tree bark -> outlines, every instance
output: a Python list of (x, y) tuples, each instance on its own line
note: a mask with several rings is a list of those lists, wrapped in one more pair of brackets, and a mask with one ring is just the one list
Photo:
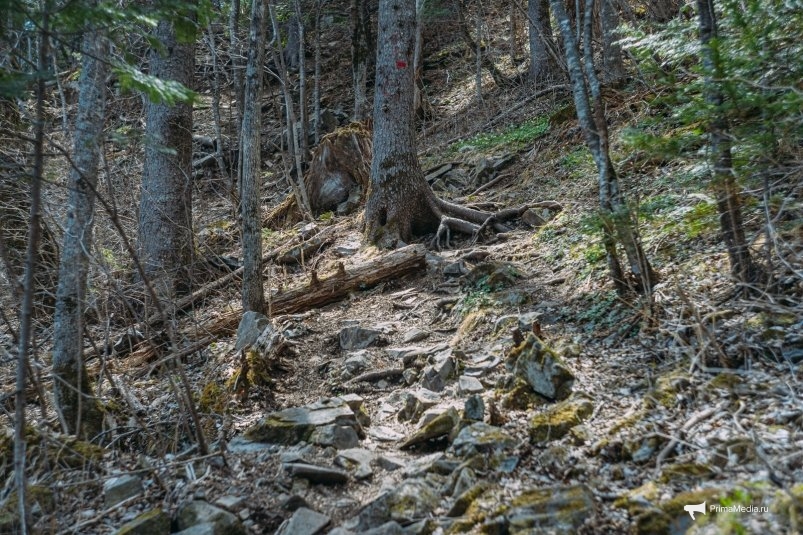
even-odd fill
[(530, 64), (529, 73), (531, 81), (537, 86), (547, 85), (557, 78), (557, 65), (553, 58), (551, 52), (555, 47), (550, 17), (548, 0), (528, 0), (528, 20), (530, 51)]
[(613, 0), (600, 0), (600, 15), (602, 39), (603, 76), (603, 80), (607, 85), (614, 86), (621, 84), (625, 77), (625, 71), (622, 54), (621, 46), (618, 44), (616, 31), (619, 24), (619, 16), (613, 3)]
[[(189, 269), (193, 253), (191, 161), (192, 147), (192, 103), (180, 103), (172, 106), (162, 103), (147, 102), (145, 107), (146, 121), (146, 147), (139, 213), (139, 254), (142, 259), (146, 275), (152, 280), (160, 300), (168, 305), (176, 294), (189, 292)], [(163, 44), (163, 51), (153, 50), (151, 56), (151, 74), (160, 78), (178, 81), (189, 88), (192, 84), (194, 71), (194, 48), (192, 44), (178, 42), (171, 23), (163, 21), (158, 24), (154, 37)]]
[(436, 228), (441, 214), (436, 211), (436, 199), (425, 180), (417, 157), (414, 124), (414, 64), (414, 40), (416, 23), (415, 0), (380, 0), (374, 109), (373, 158), (371, 168), (371, 187), (365, 210), (366, 232), (371, 241), (386, 246), (409, 241), (413, 234), (423, 234)]
[(366, 118), (368, 113), (367, 84), (368, 72), (374, 45), (372, 37), (370, 15), (367, 0), (351, 0), (350, 9), (352, 37), (351, 44), (352, 65), (354, 100), (353, 121), (362, 121)]
[(102, 149), (105, 106), (105, 83), (108, 72), (107, 57), (109, 49), (107, 38), (98, 29), (91, 29), (85, 34), (83, 48), (83, 63), (79, 84), (79, 97), (74, 144), (73, 167), (70, 171), (68, 185), (68, 206), (59, 272), (54, 321), (53, 382), (55, 404), (69, 432), (91, 440), (101, 429), (101, 416), (97, 403), (92, 397), (83, 357), (83, 316), (87, 279), (88, 255), (92, 245), (95, 192), (97, 184), (100, 153)]
[(745, 238), (741, 209), (740, 191), (735, 179), (732, 161), (732, 153), (728, 122), (721, 109), (724, 103), (724, 96), (716, 81), (723, 78), (722, 66), (715, 48), (711, 46), (711, 40), (717, 38), (717, 23), (713, 0), (697, 0), (702, 62), (706, 72), (705, 83), (706, 99), (712, 109), (708, 127), (713, 170), (712, 177), (712, 188), (715, 193), (722, 239), (727, 249), (731, 268), (731, 274), (736, 281), (747, 284), (758, 280), (762, 277), (760, 268), (754, 263)]
[(244, 310), (262, 312), (265, 308), (262, 272), (262, 244), (260, 202), (261, 168), (261, 109), (260, 100), (262, 85), (262, 66), (264, 62), (265, 34), (265, 0), (253, 0), (246, 72), (246, 83), (240, 153), (242, 160), (240, 179), (241, 189), (241, 207), (243, 254), (243, 265), (242, 302)]

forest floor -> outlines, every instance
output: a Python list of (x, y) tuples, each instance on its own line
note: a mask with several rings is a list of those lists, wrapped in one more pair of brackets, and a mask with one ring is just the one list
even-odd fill
[[(803, 304), (801, 194), (803, 155), (773, 187), (786, 201), (769, 234), (760, 191), (749, 191), (746, 218), (754, 255), (773, 266), (776, 285), (747, 297), (735, 291), (717, 228), (715, 205), (701, 178), (705, 171), (697, 154), (662, 162), (626, 148), (626, 128), (655, 111), (647, 104), (653, 92), (632, 87), (606, 92), (615, 159), (625, 194), (635, 206), (642, 240), (661, 279), (650, 299), (618, 298), (609, 281), (595, 213), (598, 200), (594, 165), (582, 139), (565, 86), (534, 100), (528, 87), (498, 88), (487, 78), (482, 103), (475, 100), (471, 63), (439, 44), (428, 58), (427, 85), (435, 115), (421, 124), (420, 159), (438, 195), (489, 209), (552, 200), (563, 210), (536, 212), (543, 220), (517, 221), (505, 236), (453, 237), (451, 249), (428, 251), (419, 269), (319, 308), (271, 317), (271, 326), (288, 341), (284, 351), (250, 359), (250, 389), (242, 389), (243, 358), (232, 326), (180, 362), (195, 398), (211, 453), (203, 456), (193, 441), (188, 417), (175, 392), (182, 374), (158, 367), (153, 351), (89, 362), (102, 399), (109, 404), (110, 441), (99, 451), (50, 431), (33, 433), (30, 482), (37, 490), (37, 533), (110, 533), (162, 511), (172, 520), (171, 532), (187, 527), (188, 502), (205, 502), (232, 514), (225, 520), (248, 533), (349, 533), (552, 533), (796, 533), (803, 530)], [(327, 244), (297, 265), (269, 265), (266, 288), (291, 288), (308, 284), (314, 271), (321, 279), (388, 254), (364, 242), (360, 215), (325, 215), (313, 223), (265, 230), (265, 250), (292, 243), (300, 233), (329, 232)], [(317, 402), (334, 399), (326, 406), (361, 406), (369, 421), (348, 422), (278, 445), (245, 439), (248, 430), (277, 420), (275, 412), (295, 408), (311, 419)], [(203, 183), (195, 193), (199, 250), (234, 256), (240, 254), (231, 202), (214, 184)], [(533, 358), (556, 356), (574, 378), (554, 400), (537, 394), (515, 366), (530, 328), (550, 351), (532, 350)], [(219, 288), (178, 321), (187, 345), (202, 339), (240, 308), (237, 283)], [(284, 198), (279, 157), (267, 164), (266, 212)], [(53, 414), (32, 405), (31, 418), (41, 430), (56, 425)], [(137, 169), (128, 152), (110, 156), (109, 168)], [(10, 474), (10, 433), (1, 439), (6, 474)], [(705, 513), (693, 519), (683, 506), (705, 503)], [(135, 202), (124, 200), (121, 217), (133, 219)], [(348, 106), (345, 86), (341, 100), (330, 95), (328, 107)], [(207, 134), (203, 108), (196, 117), (197, 133)], [(344, 63), (327, 71), (331, 79), (344, 79)], [(12, 384), (13, 370), (9, 362), (1, 370), (6, 385)], [(125, 329), (125, 323), (111, 326), (112, 339)], [(136, 189), (118, 182), (121, 197)], [(429, 434), (411, 445), (417, 430)], [(49, 375), (45, 358), (39, 373)]]

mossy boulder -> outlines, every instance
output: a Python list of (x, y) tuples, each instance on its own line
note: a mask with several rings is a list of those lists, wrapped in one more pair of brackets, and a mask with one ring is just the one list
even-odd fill
[(590, 400), (578, 398), (561, 402), (547, 409), (533, 417), (529, 423), (529, 433), (531, 441), (537, 443), (542, 443), (562, 438), (574, 427), (584, 422), (592, 414), (594, 406)]
[(391, 521), (404, 525), (429, 517), (440, 502), (438, 494), (434, 488), (424, 479), (407, 479), (392, 489), (381, 494), (363, 507), (358, 515), (345, 523), (344, 527), (356, 533), (362, 533)]
[(664, 466), (661, 471), (661, 475), (659, 479), (662, 483), (677, 483), (685, 481), (705, 479), (709, 479), (715, 472), (711, 467), (700, 463), (678, 463)]
[(169, 515), (161, 509), (154, 509), (141, 514), (131, 521), (125, 524), (116, 531), (114, 535), (168, 535), (171, 531), (171, 523)]
[(457, 428), (460, 423), (460, 418), (456, 409), (452, 407), (435, 417), (430, 421), (421, 426), (413, 435), (408, 438), (400, 445), (400, 449), (406, 449), (418, 445), (426, 443), (432, 440), (450, 436)]
[(271, 413), (245, 431), (244, 435), (248, 440), (278, 444), (291, 445), (304, 441), (309, 441), (318, 428), (331, 425), (352, 427), (360, 437), (364, 434), (355, 414), (346, 401), (339, 398), (328, 398), (303, 407), (295, 407)]
[(683, 492), (653, 508), (646, 509), (636, 517), (633, 532), (638, 535), (683, 534), (695, 524), (700, 524), (710, 521), (711, 515), (707, 510), (705, 515), (697, 515), (696, 520), (692, 520), (688, 512), (684, 510), (684, 506), (706, 503), (706, 510), (709, 504), (718, 503), (718, 498), (726, 493), (720, 489), (710, 488), (700, 490)]
[(515, 378), (512, 386), (502, 395), (501, 406), (506, 409), (513, 410), (527, 410), (549, 404), (550, 400), (535, 392), (527, 382), (519, 378)]
[(678, 403), (680, 394), (690, 386), (690, 382), (684, 373), (672, 372), (658, 378), (654, 387), (651, 391), (645, 398), (644, 403), (646, 408), (651, 409), (661, 406), (665, 408), (674, 408)]
[(203, 501), (198, 500), (190, 502), (180, 507), (177, 514), (176, 523), (179, 531), (184, 530), (196, 525), (209, 523), (214, 525), (214, 532), (218, 535), (246, 535), (246, 531), (239, 519), (232, 513)]
[(514, 374), (527, 382), (534, 392), (551, 400), (565, 400), (571, 393), (575, 378), (570, 370), (560, 357), (532, 333), (528, 333), (524, 341), (510, 350), (507, 357)]

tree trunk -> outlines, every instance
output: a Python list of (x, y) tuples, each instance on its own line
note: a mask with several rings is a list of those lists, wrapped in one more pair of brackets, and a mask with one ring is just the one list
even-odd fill
[[(192, 145), (192, 104), (180, 103), (172, 106), (162, 103), (147, 102), (145, 106), (146, 124), (146, 147), (139, 213), (139, 254), (143, 262), (146, 275), (152, 280), (160, 300), (168, 305), (177, 293), (185, 293), (190, 290), (189, 268), (193, 254), (191, 161)], [(162, 52), (155, 50), (151, 53), (151, 74), (160, 78), (177, 81), (190, 88), (194, 72), (194, 48), (192, 44), (178, 42), (174, 28), (169, 22), (162, 21), (158, 24), (154, 37), (165, 46)]]
[(351, 44), (354, 102), (353, 121), (361, 121), (366, 119), (368, 111), (367, 90), (367, 80), (373, 45), (368, 6), (367, 0), (351, 0), (350, 9), (352, 37)]
[(603, 80), (607, 85), (614, 86), (621, 84), (625, 77), (625, 70), (622, 55), (621, 46), (617, 43), (618, 36), (616, 33), (619, 22), (619, 17), (612, 0), (600, 0), (601, 4), (600, 9), (600, 17), (603, 48), (602, 52), (603, 64)]
[(294, 4), (295, 8), (298, 36), (298, 40), (297, 45), (299, 78), (298, 79), (299, 105), (299, 122), (300, 124), (298, 138), (303, 162), (306, 163), (309, 157), (309, 126), (306, 85), (306, 74), (305, 70), (306, 66), (305, 49), (306, 45), (305, 28), (301, 5), (299, 0), (295, 0)]
[[(233, 121), (235, 126), (231, 136), (232, 142), (231, 144), (232, 150), (235, 145), (234, 141), (239, 135), (239, 128), (242, 124), (243, 115), (244, 91), (243, 73), (242, 69), (241, 52), (239, 44), (239, 28), (240, 0), (232, 0), (229, 23), (230, 41), (230, 48), (229, 52), (231, 65), (232, 77), (232, 91), (235, 96), (236, 102), (236, 121)], [(237, 190), (234, 181), (236, 175), (233, 171), (232, 176), (232, 182), (230, 185), (232, 196), (235, 196)], [(233, 151), (229, 155), (229, 161), (234, 165), (235, 160), (239, 158), (239, 154), (234, 154)]]
[(417, 157), (414, 126), (414, 73), (413, 58), (416, 21), (415, 0), (380, 0), (377, 48), (376, 88), (374, 102), (374, 128), (373, 141), (374, 153), (371, 169), (371, 187), (365, 210), (366, 231), (370, 240), (386, 246), (409, 240), (413, 234), (422, 234), (436, 229), (441, 214), (437, 211), (435, 196), (424, 179)]
[(243, 310), (263, 312), (265, 308), (262, 273), (262, 244), (260, 202), (261, 168), (261, 112), (262, 66), (264, 62), (265, 34), (265, 0), (254, 0), (252, 6), (251, 24), (249, 38), (244, 108), (240, 150), (242, 161), (240, 178), (241, 190), (241, 207), (243, 254), (243, 273), (242, 296)]
[(731, 267), (731, 273), (735, 280), (741, 283), (757, 282), (762, 277), (761, 270), (753, 261), (745, 238), (741, 210), (740, 190), (736, 182), (732, 162), (731, 140), (728, 133), (729, 125), (721, 109), (724, 103), (724, 96), (716, 81), (724, 77), (721, 64), (715, 48), (709, 42), (717, 37), (717, 22), (712, 0), (697, 0), (702, 62), (706, 72), (705, 87), (706, 99), (711, 107), (711, 118), (708, 125), (713, 170), (712, 181), (712, 188), (715, 192), (722, 238), (727, 250)]
[(531, 81), (537, 86), (545, 85), (556, 79), (557, 66), (550, 52), (555, 49), (554, 41), (550, 19), (548, 0), (528, 0), (528, 7), (530, 55), (530, 67), (529, 72)]
[(83, 62), (79, 84), (79, 99), (75, 131), (73, 165), (69, 175), (68, 190), (69, 194), (64, 237), (60, 262), (54, 321), (53, 382), (55, 403), (68, 432), (91, 439), (101, 430), (101, 415), (96, 401), (92, 398), (83, 358), (83, 315), (87, 280), (88, 256), (92, 243), (94, 205), (100, 155), (102, 147), (106, 89), (108, 41), (100, 31), (93, 29), (84, 35)]
[(314, 144), (320, 143), (321, 135), (321, 107), (320, 88), (321, 66), (321, 10), (322, 12), (321, 0), (316, 0), (315, 4), (314, 61), (313, 103)]
[[(562, 0), (551, 0), (551, 5), (556, 17), (563, 40), (566, 59), (573, 90), (574, 101), (579, 123), (584, 132), (589, 149), (597, 165), (600, 201), (600, 214), (603, 224), (603, 244), (606, 250), (609, 271), (618, 292), (624, 295), (631, 287), (641, 293), (649, 293), (657, 278), (643, 251), (629, 208), (619, 188), (618, 179), (610, 157), (607, 126), (599, 81), (595, 72), (591, 36), (591, 17), (594, 0), (586, 0), (585, 17), (578, 16), (578, 29), (583, 30), (584, 54), (582, 63), (577, 42)], [(618, 243), (624, 248), (630, 267), (630, 280), (625, 279), (616, 249)], [(585, 20), (585, 24), (580, 24), (581, 17)], [(592, 109), (591, 98), (595, 104)]]

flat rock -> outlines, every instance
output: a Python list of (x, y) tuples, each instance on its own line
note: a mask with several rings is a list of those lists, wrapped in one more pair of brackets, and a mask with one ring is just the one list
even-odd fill
[(532, 418), (529, 423), (529, 434), (532, 442), (541, 443), (559, 439), (566, 435), (572, 428), (583, 423), (593, 412), (593, 405), (588, 399), (574, 399), (561, 402), (550, 407)]
[(335, 458), (334, 463), (335, 465), (345, 469), (354, 469), (354, 475), (355, 479), (360, 480), (367, 479), (373, 476), (373, 470), (371, 466), (376, 457), (374, 453), (368, 450), (360, 448), (353, 448), (341, 451)]
[(525, 380), (536, 393), (553, 400), (562, 400), (567, 398), (571, 393), (574, 382), (574, 375), (558, 355), (548, 348), (534, 335), (534, 334), (529, 333), (523, 342), (509, 351), (508, 358), (512, 362), (514, 374)]
[(114, 477), (105, 481), (103, 487), (104, 499), (106, 507), (108, 508), (118, 504), (129, 498), (139, 495), (143, 492), (142, 480), (138, 477), (130, 474), (126, 474), (120, 476)]
[(359, 437), (354, 427), (334, 424), (317, 427), (310, 436), (310, 442), (322, 446), (331, 446), (339, 450), (344, 449), (353, 448), (359, 445)]
[(120, 527), (113, 535), (168, 535), (171, 531), (171, 523), (170, 516), (161, 509), (155, 509), (143, 513), (139, 515), (133, 520)]
[(290, 408), (271, 413), (247, 429), (244, 434), (245, 438), (254, 441), (288, 445), (292, 445), (304, 441), (309, 442), (316, 429), (330, 425), (351, 427), (360, 437), (363, 432), (355, 414), (347, 402), (340, 398), (327, 398), (307, 406)]
[(595, 512), (594, 499), (591, 490), (585, 485), (541, 488), (526, 490), (512, 500), (505, 516), (508, 521), (510, 532), (519, 533), (527, 531), (534, 532), (546, 532), (566, 535), (576, 533), (585, 520), (592, 516)]
[(369, 429), (368, 434), (371, 437), (382, 442), (394, 442), (403, 439), (404, 435), (392, 428), (387, 426), (374, 426)]
[(495, 453), (514, 448), (518, 441), (503, 429), (499, 427), (492, 426), (483, 422), (476, 422), (462, 429), (452, 443), (452, 447), (457, 455), (462, 457), (466, 457), (481, 453), (486, 454)]
[(306, 479), (312, 483), (328, 485), (334, 485), (346, 483), (348, 480), (348, 474), (342, 470), (314, 465), (305, 463), (289, 463), (284, 465), (293, 477), (300, 477)]
[(482, 421), (484, 417), (485, 409), (483, 398), (478, 394), (473, 394), (466, 399), (464, 406), (464, 419), (471, 421)]
[(406, 392), (404, 394), (402, 409), (398, 412), (398, 419), (401, 421), (407, 421), (416, 422), (426, 410), (438, 404), (441, 398), (437, 393), (425, 388), (422, 388)]
[(408, 479), (392, 489), (384, 492), (364, 506), (357, 516), (345, 522), (343, 527), (358, 533), (365, 533), (372, 529), (393, 521), (403, 525), (407, 525), (429, 516), (439, 504), (439, 495), (426, 480), (420, 479)]
[(238, 518), (232, 513), (201, 500), (196, 500), (179, 507), (176, 519), (176, 525), (179, 531), (187, 529), (199, 524), (209, 523), (215, 525), (215, 533), (230, 535), (245, 535), (246, 531)]
[(459, 393), (464, 394), (475, 394), (483, 392), (484, 388), (481, 382), (475, 377), (465, 375), (461, 375), (458, 379), (458, 389)]
[(406, 449), (429, 441), (435, 439), (450, 435), (459, 423), (460, 419), (458, 413), (454, 408), (451, 407), (445, 411), (431, 421), (426, 423), (400, 445), (400, 449)]
[(316, 535), (322, 532), (331, 520), (328, 516), (305, 507), (299, 507), (293, 514), (277, 531), (275, 535)]
[(418, 328), (413, 328), (403, 334), (402, 338), (402, 342), (406, 344), (418, 342), (423, 340), (429, 337), (431, 333)]
[(349, 326), (342, 328), (339, 334), (339, 343), (342, 350), (356, 350), (366, 348), (377, 342), (382, 333), (380, 330), (365, 328), (358, 326)]

